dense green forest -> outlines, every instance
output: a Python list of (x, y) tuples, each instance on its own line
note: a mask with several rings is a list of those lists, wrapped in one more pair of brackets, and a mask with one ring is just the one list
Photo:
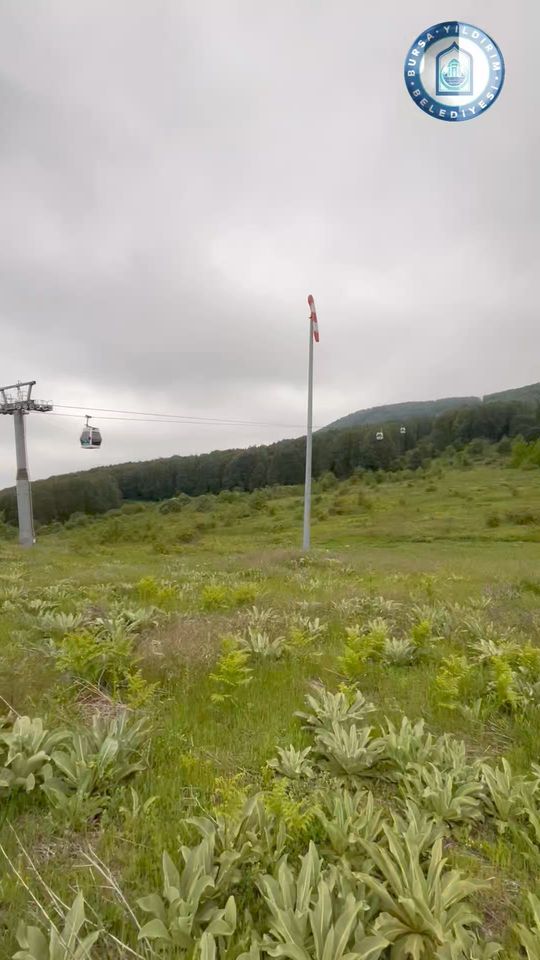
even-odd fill
[[(265, 486), (302, 484), (304, 474), (305, 436), (265, 446), (218, 451), (200, 455), (180, 456), (104, 467), (42, 480), (33, 484), (35, 519), (42, 523), (65, 520), (75, 513), (99, 514), (118, 507), (125, 501), (157, 501), (172, 498), (182, 493), (192, 496), (235, 489), (251, 491)], [(400, 434), (400, 421), (383, 425), (383, 440), (376, 440), (376, 425), (319, 432), (314, 436), (313, 471), (315, 478), (330, 471), (338, 478), (347, 478), (357, 469), (376, 470), (416, 469), (451, 446), (458, 451), (473, 440), (485, 440), (492, 443), (519, 437), (529, 442), (540, 439), (540, 404), (510, 402), (486, 402), (448, 411), (438, 416), (407, 420), (407, 434)], [(15, 523), (17, 516), (15, 490), (11, 488), (0, 493), (0, 509), (7, 523)]]

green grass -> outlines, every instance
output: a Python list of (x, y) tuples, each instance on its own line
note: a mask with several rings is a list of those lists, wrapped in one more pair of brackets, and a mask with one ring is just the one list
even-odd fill
[[(186, 836), (185, 818), (208, 810), (234, 785), (248, 791), (268, 783), (267, 762), (281, 745), (305, 746), (309, 741), (293, 714), (302, 707), (309, 682), (320, 679), (334, 690), (339, 682), (337, 660), (343, 649), (346, 627), (362, 619), (352, 608), (356, 599), (382, 597), (402, 604), (390, 618), (401, 632), (412, 605), (460, 606), (455, 622), (475, 614), (502, 633), (512, 628), (523, 642), (540, 643), (540, 484), (536, 471), (514, 471), (495, 461), (460, 470), (438, 462), (426, 473), (400, 475), (377, 482), (355, 478), (325, 491), (314, 484), (313, 552), (306, 559), (300, 554), (302, 490), (282, 488), (262, 502), (249, 494), (206, 498), (202, 511), (196, 501), (166, 515), (152, 504), (139, 513), (100, 518), (54, 532), (42, 529), (35, 549), (22, 553), (13, 541), (0, 542), (0, 589), (20, 584), (21, 595), (0, 611), (0, 696), (19, 713), (45, 717), (50, 727), (85, 718), (76, 677), (59, 675), (45, 638), (23, 602), (45, 598), (51, 585), (66, 583), (59, 609), (105, 611), (117, 602), (129, 607), (159, 606), (159, 622), (138, 632), (134, 649), (145, 681), (158, 684), (149, 707), (153, 728), (148, 769), (132, 780), (141, 801), (158, 797), (145, 815), (131, 816), (129, 787), (119, 788), (104, 816), (74, 831), (53, 817), (44, 799), (34, 794), (0, 798), (0, 842), (7, 858), (0, 856), (0, 960), (14, 954), (16, 919), (37, 915), (30, 893), (51, 908), (44, 884), (67, 903), (80, 886), (115, 935), (134, 944), (133, 932), (107, 883), (96, 896), (97, 876), (85, 859), (89, 850), (107, 864), (129, 901), (160, 887), (160, 859), (163, 848), (175, 855)], [(449, 732), (465, 740), (472, 755), (507, 756), (517, 774), (539, 760), (540, 710), (513, 714), (503, 712), (475, 723), (437, 703), (433, 683), (443, 657), (469, 648), (458, 628), (439, 641), (430, 659), (407, 668), (368, 663), (359, 685), (365, 695), (376, 703), (379, 717), (424, 719), (435, 733)], [(470, 874), (493, 878), (491, 890), (479, 898), (487, 918), (484, 927), (506, 943), (504, 957), (518, 956), (511, 926), (517, 920), (525, 923), (525, 891), (537, 891), (538, 862), (519, 838), (476, 828), (456, 841), (450, 856)], [(325, 637), (278, 660), (252, 662), (253, 681), (237, 691), (234, 704), (212, 705), (212, 678), (222, 636), (244, 629), (251, 604), (274, 610), (273, 633), (288, 633), (296, 615), (320, 617), (326, 628)], [(117, 954), (95, 952), (99, 958)]]

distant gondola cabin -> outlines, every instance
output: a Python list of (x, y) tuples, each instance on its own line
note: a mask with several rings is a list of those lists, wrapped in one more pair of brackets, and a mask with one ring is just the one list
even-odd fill
[(99, 449), (102, 443), (102, 438), (100, 430), (96, 427), (91, 427), (88, 422), (90, 418), (88, 415), (86, 418), (86, 424), (82, 431), (80, 438), (80, 444), (83, 449)]

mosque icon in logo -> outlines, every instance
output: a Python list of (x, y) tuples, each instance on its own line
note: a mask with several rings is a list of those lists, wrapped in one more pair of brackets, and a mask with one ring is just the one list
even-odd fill
[(460, 46), (458, 42), (454, 41), (451, 46), (440, 52), (436, 58), (436, 91), (438, 96), (473, 95), (473, 58), (471, 54)]

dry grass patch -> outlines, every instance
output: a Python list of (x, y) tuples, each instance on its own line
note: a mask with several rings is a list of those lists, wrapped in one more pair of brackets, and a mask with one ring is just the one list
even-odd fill
[(217, 659), (221, 640), (224, 635), (236, 632), (242, 627), (243, 620), (242, 611), (229, 615), (189, 616), (181, 617), (157, 630), (147, 637), (142, 639), (139, 650), (142, 666), (150, 666), (166, 673), (174, 672), (175, 665), (210, 665)]

